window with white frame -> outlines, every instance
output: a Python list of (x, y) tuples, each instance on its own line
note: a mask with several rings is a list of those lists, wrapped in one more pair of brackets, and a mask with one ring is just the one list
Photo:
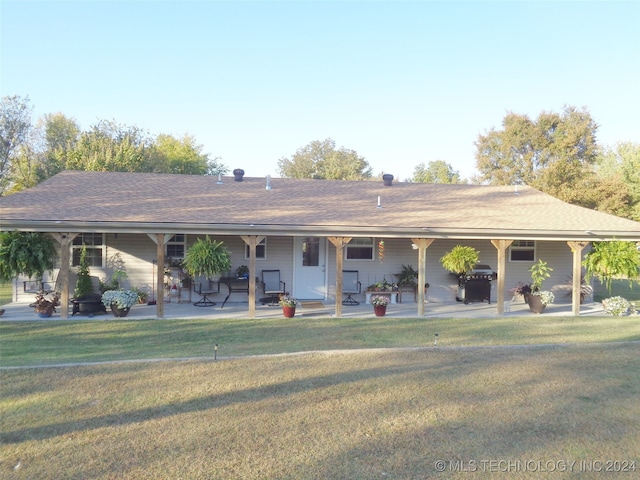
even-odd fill
[(527, 262), (535, 260), (535, 240), (514, 240), (510, 247), (510, 261), (527, 261)]
[(369, 237), (370, 238), (354, 238), (345, 246), (345, 258), (348, 260), (373, 260), (374, 256), (374, 239)]
[(166, 249), (165, 254), (167, 259), (171, 259), (173, 261), (180, 260), (184, 259), (185, 254), (186, 242), (186, 234), (177, 234), (172, 236), (166, 244)]
[(77, 267), (80, 263), (80, 258), (83, 245), (86, 247), (86, 259), (89, 267), (102, 267), (104, 263), (104, 234), (100, 233), (81, 233), (75, 237), (72, 243), (72, 266)]
[[(256, 259), (261, 260), (266, 260), (266, 236), (263, 240), (256, 245)], [(250, 248), (248, 244), (245, 244), (245, 260), (250, 259)]]

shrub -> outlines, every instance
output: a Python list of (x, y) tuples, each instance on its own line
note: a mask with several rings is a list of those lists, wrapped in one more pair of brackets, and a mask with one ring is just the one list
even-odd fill
[(602, 303), (604, 308), (604, 312), (608, 315), (615, 316), (621, 316), (625, 315), (629, 312), (631, 304), (624, 298), (619, 296), (615, 296), (603, 300)]

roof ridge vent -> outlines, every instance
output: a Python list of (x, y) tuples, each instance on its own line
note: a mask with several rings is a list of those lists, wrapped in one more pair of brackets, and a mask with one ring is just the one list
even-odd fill
[(394, 177), (392, 174), (385, 174), (381, 177), (383, 178), (384, 186), (392, 186), (392, 184)]

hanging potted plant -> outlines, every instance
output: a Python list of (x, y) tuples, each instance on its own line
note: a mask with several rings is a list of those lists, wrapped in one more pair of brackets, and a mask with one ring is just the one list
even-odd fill
[(30, 278), (41, 280), (45, 271), (53, 271), (56, 253), (53, 239), (49, 235), (41, 233), (12, 231), (10, 232), (0, 232), (0, 281), (9, 281), (20, 275), (25, 275)]
[(458, 280), (458, 289), (456, 297), (457, 302), (465, 299), (465, 294), (464, 287), (466, 275), (471, 272), (479, 261), (479, 253), (475, 248), (468, 246), (456, 245), (453, 249), (445, 254), (440, 260), (442, 266), (452, 274), (456, 276)]
[(279, 304), (283, 309), (283, 314), (285, 318), (290, 318), (294, 317), (297, 303), (297, 299), (287, 294), (280, 296)]
[(110, 290), (103, 293), (101, 300), (104, 306), (110, 308), (116, 317), (123, 317), (127, 316), (132, 306), (138, 302), (138, 294), (136, 291), (128, 290)]
[(385, 316), (387, 306), (390, 300), (390, 297), (385, 295), (373, 295), (370, 300), (371, 304), (373, 305), (374, 309), (375, 316), (382, 317), (380, 316)]
[(223, 272), (229, 271), (231, 267), (231, 262), (230, 255), (228, 251), (221, 241), (210, 240), (208, 234), (204, 239), (200, 238), (191, 246), (187, 252), (182, 265), (185, 271), (193, 278), (201, 276), (209, 279)]

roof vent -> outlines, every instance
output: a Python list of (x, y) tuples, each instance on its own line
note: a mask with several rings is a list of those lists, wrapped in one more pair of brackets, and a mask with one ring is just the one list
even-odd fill
[(268, 175), (266, 177), (266, 190), (271, 190), (271, 177), (272, 176)]
[(383, 178), (384, 186), (392, 186), (392, 184), (394, 177), (392, 174), (384, 174), (382, 178)]
[(246, 172), (242, 169), (235, 169), (234, 171), (233, 169), (234, 181), (238, 182), (242, 182), (243, 181), (243, 177), (245, 173)]
[(223, 184), (222, 175), (222, 173), (219, 173), (218, 176), (217, 184)]

